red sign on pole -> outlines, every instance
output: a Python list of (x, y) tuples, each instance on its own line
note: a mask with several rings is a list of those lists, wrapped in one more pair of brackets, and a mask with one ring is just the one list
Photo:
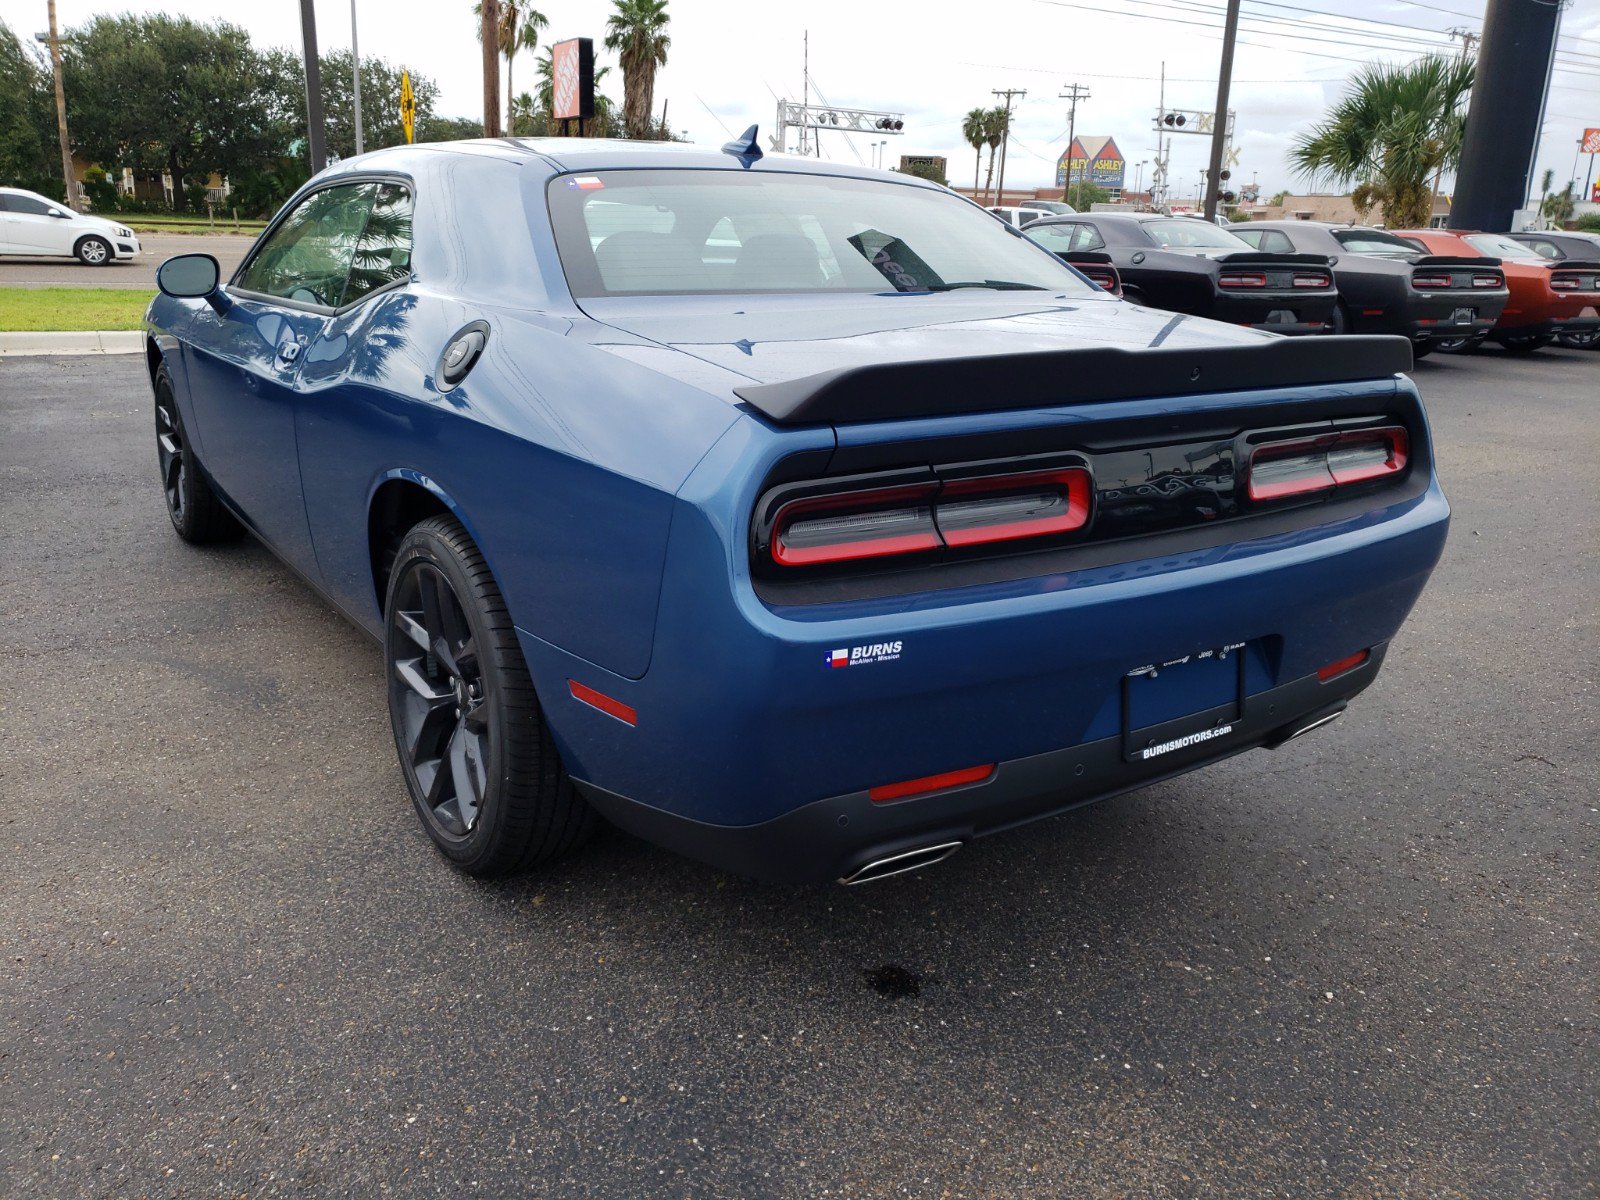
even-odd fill
[(1590, 154), (1600, 153), (1600, 128), (1586, 128), (1584, 132), (1581, 149), (1581, 153)]
[(559, 120), (586, 120), (594, 116), (594, 90), (593, 41), (588, 38), (578, 38), (555, 43), (552, 47), (552, 116)]

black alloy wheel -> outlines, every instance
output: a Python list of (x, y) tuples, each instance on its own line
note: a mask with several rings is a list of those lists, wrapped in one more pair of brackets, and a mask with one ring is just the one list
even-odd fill
[(472, 875), (500, 875), (553, 859), (577, 847), (592, 832), (597, 818), (567, 777), (546, 726), (504, 601), (475, 543), (452, 517), (433, 517), (408, 532), (395, 555), (385, 609), (385, 649), (391, 722), (407, 790), (430, 838), (447, 857)]
[(186, 436), (169, 375), (164, 364), (158, 368), (154, 384), (156, 437), (160, 475), (168, 513), (174, 529), (185, 541), (195, 544), (205, 544), (235, 539), (242, 535), (244, 529), (216, 496), (199, 465)]
[(1566, 347), (1576, 349), (1593, 349), (1600, 348), (1600, 329), (1563, 333), (1558, 336), (1559, 343)]
[(1555, 339), (1554, 334), (1528, 334), (1526, 335), (1502, 335), (1497, 339), (1506, 351), (1519, 354), (1531, 353), (1551, 345)]
[(1347, 310), (1343, 302), (1339, 301), (1335, 305), (1327, 324), (1327, 332), (1332, 335), (1343, 335), (1350, 333), (1352, 324)]
[(1481, 344), (1483, 337), (1475, 335), (1458, 336), (1435, 339), (1432, 344), (1434, 349), (1442, 353), (1453, 354), (1461, 354), (1474, 352)]

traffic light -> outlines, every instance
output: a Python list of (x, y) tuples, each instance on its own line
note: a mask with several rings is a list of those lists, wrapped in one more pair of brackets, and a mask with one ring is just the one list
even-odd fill
[(1229, 204), (1235, 203), (1236, 195), (1233, 191), (1221, 191), (1218, 196), (1219, 201)]
[(882, 130), (898, 131), (903, 129), (903, 120), (895, 118), (884, 117), (879, 119), (875, 124), (875, 127)]
[(1167, 113), (1163, 119), (1163, 123), (1170, 127), (1181, 127), (1187, 123), (1186, 117), (1180, 113)]
[(1227, 169), (1222, 169), (1219, 174), (1219, 179), (1222, 181), (1228, 181), (1231, 177), (1231, 171)]

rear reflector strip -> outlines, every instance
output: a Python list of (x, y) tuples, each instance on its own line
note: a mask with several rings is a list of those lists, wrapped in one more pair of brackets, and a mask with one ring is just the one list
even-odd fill
[(994, 772), (994, 764), (987, 764), (876, 787), (869, 789), (869, 799), (874, 803), (882, 803), (935, 792), (988, 779)]
[(1338, 487), (1398, 474), (1404, 470), (1408, 459), (1408, 438), (1404, 427), (1392, 426), (1257, 445), (1250, 459), (1248, 493), (1252, 502), (1312, 494)]
[(573, 679), (569, 679), (569, 692), (575, 699), (630, 726), (637, 726), (637, 714), (634, 708), (601, 693)]
[(1365, 649), (1356, 653), (1328, 664), (1318, 669), (1317, 674), (1320, 681), (1325, 682), (1350, 671), (1364, 664), (1370, 658), (1370, 651)]

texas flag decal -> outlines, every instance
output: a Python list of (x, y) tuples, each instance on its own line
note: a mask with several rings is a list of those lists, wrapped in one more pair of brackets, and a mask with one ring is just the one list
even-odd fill
[(827, 658), (828, 663), (831, 668), (841, 668), (849, 665), (850, 657), (849, 649), (839, 649), (831, 651)]

